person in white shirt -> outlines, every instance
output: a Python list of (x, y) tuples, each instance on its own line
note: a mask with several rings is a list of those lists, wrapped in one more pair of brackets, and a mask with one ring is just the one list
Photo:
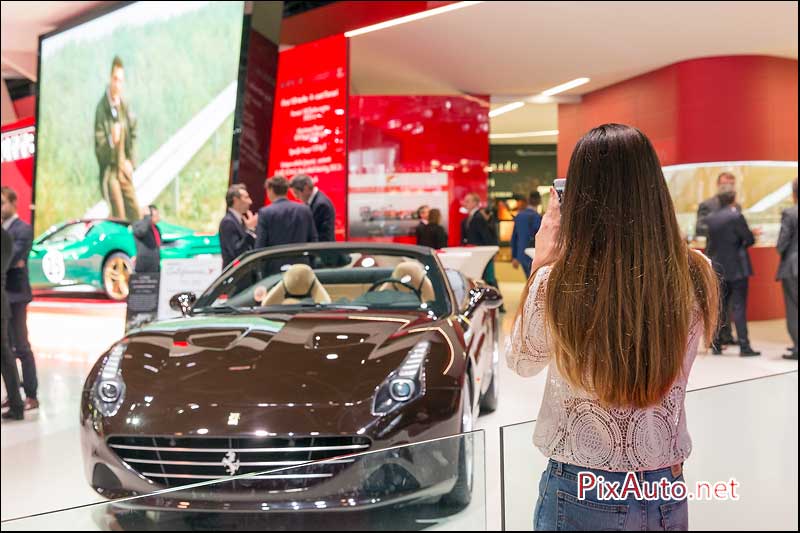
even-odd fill
[(553, 530), (565, 525), (574, 530), (643, 530), (684, 529), (688, 528), (687, 500), (618, 498), (607, 502), (591, 491), (578, 498), (577, 479), (587, 473), (622, 484), (630, 471), (640, 483), (683, 482), (682, 465), (692, 449), (683, 405), (687, 381), (702, 335), (710, 345), (718, 321), (718, 282), (708, 258), (690, 249), (682, 239), (671, 198), (655, 151), (646, 136), (633, 127), (610, 123), (591, 130), (578, 143), (571, 157), (562, 207), (554, 190), (536, 240), (537, 252), (507, 348), (506, 361), (515, 373), (527, 377), (548, 369), (544, 397), (534, 434), (534, 445), (551, 460), (540, 481), (540, 492), (534, 515), (535, 530)]

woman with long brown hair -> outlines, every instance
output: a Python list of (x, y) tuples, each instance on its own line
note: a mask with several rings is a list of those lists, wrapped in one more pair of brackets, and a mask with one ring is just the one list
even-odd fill
[(577, 481), (582, 471), (622, 485), (631, 471), (638, 482), (683, 481), (682, 465), (692, 449), (684, 411), (685, 386), (702, 335), (709, 344), (717, 324), (718, 282), (709, 262), (701, 253), (690, 250), (681, 236), (672, 201), (657, 156), (648, 138), (634, 127), (608, 123), (591, 130), (577, 143), (570, 161), (562, 206), (554, 190), (539, 232), (531, 276), (523, 294), (508, 347), (507, 363), (520, 376), (533, 376), (548, 367), (548, 378), (533, 442), (551, 460), (541, 479), (534, 519), (534, 529), (686, 529), (688, 525), (687, 501), (665, 497), (651, 501), (629, 497), (606, 502), (591, 491), (579, 498)]

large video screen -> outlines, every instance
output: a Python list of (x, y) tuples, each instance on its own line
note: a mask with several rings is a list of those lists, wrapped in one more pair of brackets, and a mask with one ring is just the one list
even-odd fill
[(138, 221), (143, 208), (155, 203), (165, 221), (202, 232), (214, 232), (225, 210), (224, 198), (228, 183), (244, 10), (244, 1), (220, 2), (136, 2), (67, 30), (44, 37), (41, 42), (35, 196), (35, 231), (37, 235), (54, 225), (76, 218), (115, 218)]

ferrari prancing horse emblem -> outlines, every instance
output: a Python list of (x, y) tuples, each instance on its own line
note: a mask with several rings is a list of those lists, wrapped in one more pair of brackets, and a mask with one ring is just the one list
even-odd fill
[(240, 467), (240, 462), (237, 458), (237, 454), (233, 451), (229, 451), (222, 460), (221, 462), (223, 466), (228, 472), (231, 477), (236, 474)]

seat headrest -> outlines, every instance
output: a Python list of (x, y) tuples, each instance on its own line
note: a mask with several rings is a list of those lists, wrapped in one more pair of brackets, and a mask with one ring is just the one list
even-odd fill
[[(415, 261), (404, 261), (396, 266), (391, 277), (409, 284), (417, 289), (421, 292), (421, 297), (423, 302), (431, 301), (435, 299), (435, 294), (430, 280), (423, 266), (419, 263)], [(393, 290), (404, 292), (409, 292), (408, 288), (399, 284), (387, 283), (378, 288), (380, 291)]]
[(283, 276), (283, 283), (288, 293), (294, 295), (304, 295), (308, 293), (317, 279), (315, 274), (311, 267), (305, 264), (294, 264), (287, 269)]
[(317, 278), (312, 268), (305, 264), (294, 264), (285, 271), (281, 281), (272, 287), (261, 302), (261, 306), (297, 303), (302, 299), (308, 297), (312, 298), (315, 303), (327, 304), (331, 302), (329, 294)]

